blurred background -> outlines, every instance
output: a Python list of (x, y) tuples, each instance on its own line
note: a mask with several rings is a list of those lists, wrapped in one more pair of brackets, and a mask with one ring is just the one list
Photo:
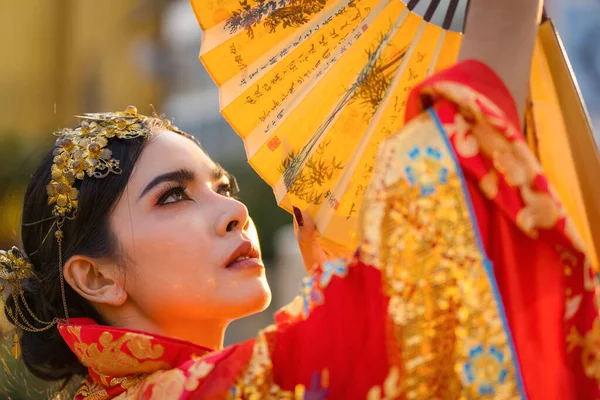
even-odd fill
[[(227, 345), (254, 336), (260, 328), (272, 322), (273, 311), (285, 304), (297, 293), (304, 271), (291, 226), (291, 217), (277, 207), (270, 188), (247, 165), (242, 142), (219, 114), (217, 89), (198, 60), (201, 32), (187, 0), (80, 0), (20, 1), (0, 0), (0, 248), (5, 249), (17, 243), (22, 195), (29, 175), (42, 155), (53, 143), (51, 132), (74, 122), (73, 116), (77, 113), (121, 110), (133, 103), (143, 113), (150, 113), (150, 104), (173, 120), (182, 129), (198, 137), (210, 155), (237, 176), (241, 189), (241, 199), (248, 207), (258, 227), (270, 282), (274, 295), (271, 307), (263, 313), (237, 322), (228, 330)], [(600, 51), (597, 42), (600, 37), (600, 0), (546, 0), (549, 15), (555, 21), (568, 53), (595, 126), (600, 130)], [(41, 398), (31, 394), (36, 380), (29, 380), (27, 385), (2, 382), (16, 373), (10, 357), (3, 357), (0, 369), (0, 398)], [(0, 319), (0, 330), (8, 326)], [(2, 345), (5, 351), (9, 350), (7, 342)]]

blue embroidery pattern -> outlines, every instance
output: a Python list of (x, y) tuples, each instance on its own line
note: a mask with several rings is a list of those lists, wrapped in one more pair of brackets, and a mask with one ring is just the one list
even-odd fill
[(481, 344), (470, 349), (468, 353), (469, 361), (464, 365), (463, 370), (464, 378), (467, 384), (476, 386), (477, 393), (480, 395), (495, 395), (495, 384), (501, 385), (505, 383), (509, 372), (503, 365), (504, 361), (504, 354), (501, 350), (494, 346), (490, 346), (486, 348)]
[(348, 272), (348, 267), (347, 262), (343, 259), (336, 259), (338, 260), (329, 261), (323, 264), (322, 268), (323, 270), (320, 281), (321, 288), (327, 287), (331, 280), (333, 276), (345, 277)]
[(303, 311), (304, 317), (307, 317), (314, 305), (323, 304), (324, 298), (320, 287), (316, 283), (316, 279), (312, 276), (303, 279), (302, 284), (302, 290), (301, 294), (303, 299), (303, 304), (304, 306)]
[(411, 161), (405, 168), (405, 174), (411, 186), (420, 185), (421, 196), (429, 196), (436, 192), (436, 184), (443, 184), (448, 183), (449, 169), (441, 165), (442, 153), (438, 150), (431, 146), (427, 146), (424, 150), (416, 145), (407, 153), (408, 157)]

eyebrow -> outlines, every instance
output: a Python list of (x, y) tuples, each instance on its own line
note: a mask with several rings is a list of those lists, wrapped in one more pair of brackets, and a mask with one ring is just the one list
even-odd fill
[(222, 166), (216, 163), (215, 164), (215, 168), (214, 166), (212, 176), (213, 180), (217, 182), (221, 180), (225, 177), (228, 181), (234, 191), (238, 192), (239, 191), (239, 187), (236, 178), (222, 167)]
[(212, 171), (212, 177), (213, 181), (218, 181), (225, 177), (229, 178), (229, 173), (220, 165), (215, 163), (215, 166)]
[(154, 178), (144, 189), (140, 195), (138, 199), (139, 200), (155, 187), (162, 183), (167, 182), (187, 183), (192, 182), (196, 179), (196, 175), (193, 171), (186, 169), (180, 169), (175, 171), (162, 174)]
[(213, 169), (212, 174), (212, 178), (214, 182), (217, 182), (223, 179), (223, 178), (227, 178), (230, 183), (234, 182), (235, 178), (219, 164), (215, 163), (215, 167)]

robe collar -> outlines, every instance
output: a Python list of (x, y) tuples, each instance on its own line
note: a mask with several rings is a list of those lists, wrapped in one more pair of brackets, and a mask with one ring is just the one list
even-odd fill
[[(58, 323), (58, 331), (82, 364), (88, 368), (89, 377), (80, 390), (90, 391), (90, 389), (107, 393), (107, 398), (111, 398), (123, 392), (149, 374), (161, 370), (174, 368), (189, 360), (201, 357), (213, 351), (213, 350), (190, 342), (154, 334), (128, 329), (99, 325), (89, 318), (73, 318), (67, 323)], [(85, 393), (78, 393), (78, 398), (86, 398)]]

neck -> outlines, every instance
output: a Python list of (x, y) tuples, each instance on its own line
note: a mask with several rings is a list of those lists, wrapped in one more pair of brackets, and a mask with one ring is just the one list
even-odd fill
[(217, 320), (182, 320), (181, 319), (167, 325), (158, 326), (154, 325), (157, 328), (151, 332), (180, 339), (194, 343), (201, 346), (216, 350), (219, 350), (223, 348), (224, 337), (229, 321)]
[(141, 312), (136, 312), (130, 307), (119, 307), (119, 313), (110, 312), (116, 310), (97, 310), (114, 326), (136, 330), (184, 340), (201, 346), (216, 350), (222, 349), (223, 345), (225, 332), (230, 321), (217, 319), (185, 319), (178, 317), (168, 317), (164, 320), (159, 320), (153, 319)]

